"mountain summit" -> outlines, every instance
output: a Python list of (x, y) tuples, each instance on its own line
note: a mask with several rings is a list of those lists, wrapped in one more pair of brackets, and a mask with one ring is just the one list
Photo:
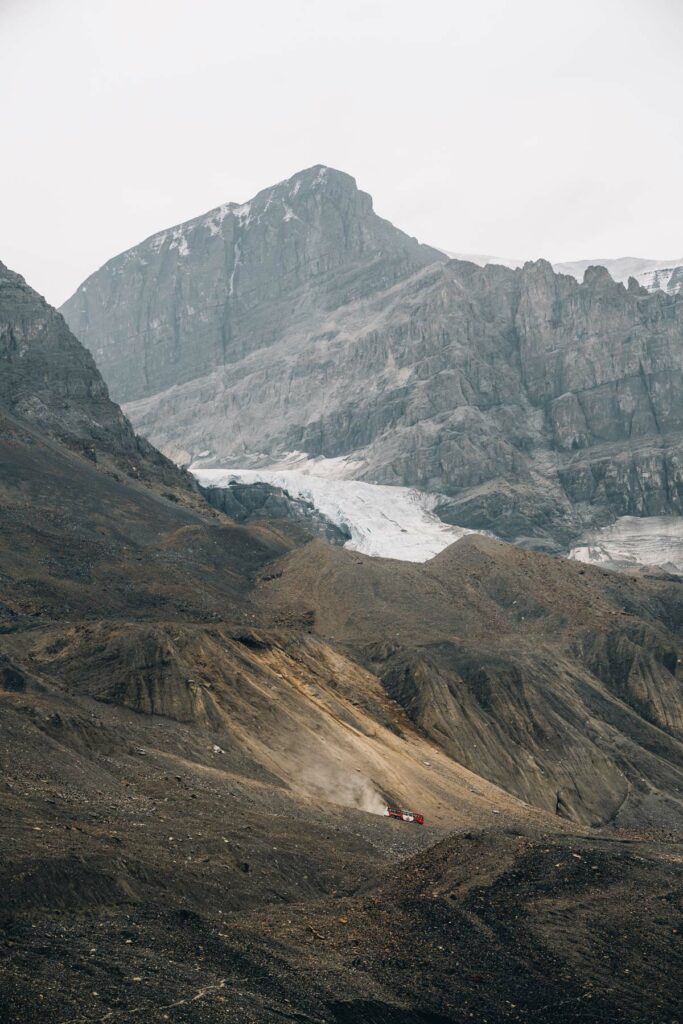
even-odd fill
[(217, 368), (237, 362), (254, 351), (274, 345), (288, 332), (300, 326), (304, 331), (311, 317), (389, 287), (430, 262), (446, 259), (443, 254), (417, 242), (374, 213), (371, 196), (357, 188), (355, 180), (347, 174), (319, 164), (265, 190), (244, 204), (226, 203), (197, 218), (158, 233), (115, 258), (86, 280), (61, 309), (73, 330), (95, 356), (115, 398), (122, 403), (143, 398), (206, 375)]

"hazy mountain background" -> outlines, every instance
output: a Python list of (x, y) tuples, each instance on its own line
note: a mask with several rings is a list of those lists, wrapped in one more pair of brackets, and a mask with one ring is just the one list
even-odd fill
[[(553, 263), (553, 269), (558, 273), (569, 274), (581, 282), (586, 270), (592, 266), (604, 266), (615, 281), (627, 283), (629, 278), (633, 277), (650, 291), (661, 290), (670, 294), (677, 294), (683, 285), (683, 258), (666, 260), (650, 259), (631, 257), (597, 258)], [(481, 266), (491, 263), (516, 268), (523, 266), (525, 260), (477, 254), (459, 254), (448, 252), (449, 257), (473, 262)]]

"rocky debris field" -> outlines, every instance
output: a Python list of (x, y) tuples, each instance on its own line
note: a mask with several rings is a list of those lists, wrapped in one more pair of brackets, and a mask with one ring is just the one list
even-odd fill
[(185, 1023), (298, 1021), (409, 1024), (444, 1024), (448, 1021), (673, 1022), (680, 1021), (683, 865), (681, 843), (666, 835), (558, 830), (503, 811), (495, 823), (450, 831), (418, 827), (256, 788), (251, 782), (148, 751), (103, 756), (89, 792), (77, 777), (51, 783), (13, 758), (19, 771), (3, 774), (3, 830), (0, 1009), (6, 1022), (90, 1022), (144, 1019)]

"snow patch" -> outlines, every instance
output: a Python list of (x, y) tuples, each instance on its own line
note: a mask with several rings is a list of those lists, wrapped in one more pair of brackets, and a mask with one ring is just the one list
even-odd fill
[(351, 480), (357, 478), (365, 466), (364, 460), (352, 455), (327, 458), (320, 456), (312, 457), (306, 453), (297, 450), (286, 453), (277, 463), (270, 462), (267, 468), (271, 470), (295, 470), (303, 475), (326, 479), (339, 480)]
[(239, 221), (241, 226), (246, 226), (250, 221), (251, 204), (249, 202), (233, 208), (232, 212), (235, 218)]
[(222, 225), (225, 218), (229, 212), (229, 205), (223, 205), (207, 217), (202, 224), (209, 229), (210, 236), (215, 236), (222, 233)]
[(251, 219), (251, 203), (249, 203), (238, 205), (231, 203), (224, 204), (215, 210), (204, 219), (203, 225), (209, 229), (210, 236), (215, 236), (222, 233), (222, 228), (224, 220), (229, 216), (235, 217), (241, 227), (246, 227), (249, 223)]
[(231, 297), (234, 292), (234, 288), (235, 276), (238, 268), (241, 263), (241, 246), (239, 241), (237, 241), (234, 246), (234, 262), (232, 271), (229, 280), (229, 286), (228, 293)]
[[(433, 510), (440, 500), (439, 496), (404, 487), (395, 487), (330, 476), (315, 476), (303, 469), (204, 469), (194, 465), (189, 468), (203, 487), (227, 487), (233, 481), (244, 483), (264, 482), (286, 490), (291, 496), (311, 502), (317, 510), (336, 525), (346, 529), (352, 537), (344, 547), (372, 556), (419, 562), (426, 561), (454, 542), (472, 531), (440, 522)], [(338, 464), (345, 460), (321, 460), (336, 466), (318, 466), (332, 474), (347, 469)]]
[[(676, 294), (680, 293), (683, 285), (683, 275), (681, 266), (679, 266), (657, 269), (643, 273), (639, 275), (639, 282), (650, 291), (660, 290), (668, 294)], [(671, 281), (677, 270), (679, 279), (672, 287)]]
[(182, 257), (189, 255), (190, 251), (186, 237), (181, 229), (173, 229), (172, 240), (168, 249), (178, 249), (178, 255)]
[[(313, 457), (304, 452), (294, 450), (283, 454), (274, 460), (272, 455), (261, 453), (252, 453), (242, 457), (240, 465), (234, 466), (235, 471), (250, 470), (284, 471), (295, 470), (302, 474), (321, 478), (342, 480), (347, 479), (357, 479), (366, 467), (365, 459), (353, 454), (332, 458), (317, 456)], [(220, 460), (216, 459), (212, 452), (207, 451), (198, 454), (190, 467), (190, 471), (203, 468), (219, 468), (217, 464)], [(210, 458), (213, 463), (205, 466), (199, 464), (200, 460), (205, 461)], [(223, 465), (220, 469), (227, 471), (234, 467)]]

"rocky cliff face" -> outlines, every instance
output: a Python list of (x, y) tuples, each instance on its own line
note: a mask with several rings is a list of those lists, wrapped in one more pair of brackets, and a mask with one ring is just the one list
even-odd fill
[(638, 278), (639, 282), (650, 291), (654, 291), (659, 289), (670, 294), (680, 294), (683, 289), (683, 264), (677, 264), (665, 267), (662, 267), (642, 273)]
[(115, 464), (131, 476), (180, 486), (182, 490), (192, 487), (191, 479), (144, 440), (136, 436), (130, 424), (117, 405), (110, 400), (107, 388), (91, 355), (72, 334), (62, 316), (55, 310), (18, 275), (0, 263), (0, 409), (38, 427), (49, 435), (95, 461), (102, 458)]
[(316, 167), (261, 194), (243, 207), (230, 206), (157, 236), (106, 265), (80, 288), (63, 309), (73, 328), (89, 346), (136, 426), (173, 459), (187, 463), (201, 456), (206, 464), (271, 463), (292, 450), (329, 458), (346, 457), (355, 477), (376, 482), (415, 486), (445, 495), (440, 510), (445, 520), (551, 550), (564, 549), (587, 527), (603, 525), (622, 515), (679, 514), (683, 492), (683, 297), (649, 293), (634, 281), (624, 288), (602, 268), (588, 268), (581, 284), (541, 261), (516, 269), (442, 260), (374, 215), (369, 198), (346, 175)]

